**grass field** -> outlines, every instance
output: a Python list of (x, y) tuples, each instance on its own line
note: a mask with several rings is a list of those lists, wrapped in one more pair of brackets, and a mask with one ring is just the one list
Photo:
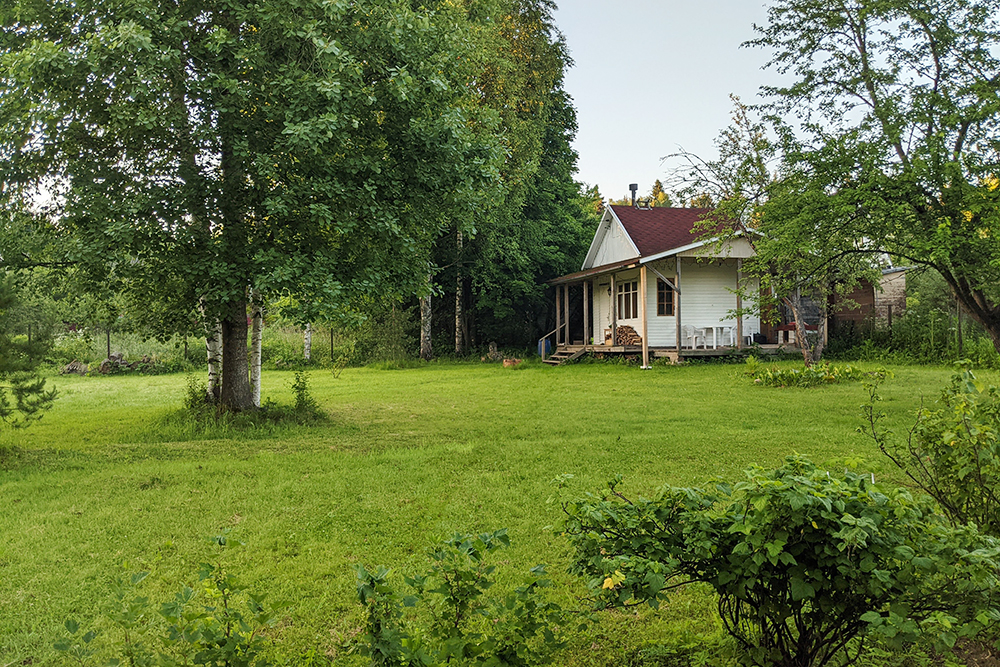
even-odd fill
[[(504, 556), (514, 573), (547, 561), (567, 605), (584, 592), (583, 584), (565, 574), (566, 546), (548, 527), (559, 520), (558, 505), (546, 504), (555, 475), (572, 473), (572, 493), (596, 489), (614, 473), (624, 473), (630, 493), (648, 493), (661, 484), (692, 485), (714, 477), (737, 479), (748, 464), (773, 465), (794, 451), (824, 463), (848, 456), (864, 456), (877, 475), (893, 476), (868, 440), (855, 432), (864, 395), (858, 383), (799, 390), (755, 387), (739, 376), (739, 366), (707, 365), (639, 370), (623, 366), (586, 364), (555, 368), (532, 366), (514, 370), (479, 364), (434, 364), (413, 370), (348, 369), (337, 379), (327, 371), (312, 374), (313, 393), (330, 418), (318, 425), (202, 430), (177, 417), (184, 389), (184, 376), (53, 378), (61, 396), (50, 414), (26, 431), (0, 433), (0, 666), (61, 664), (51, 647), (65, 618), (97, 619), (108, 600), (108, 582), (122, 573), (151, 569), (143, 593), (159, 603), (196, 575), (197, 563), (209, 553), (207, 538), (224, 530), (246, 546), (225, 555), (227, 564), (253, 587), (294, 605), (278, 628), (277, 658), (293, 665), (312, 648), (350, 665), (340, 646), (358, 630), (361, 610), (354, 601), (354, 563), (383, 564), (403, 572), (423, 565), (425, 549), (449, 534), (507, 527), (515, 544)], [(711, 597), (693, 590), (654, 616), (640, 612), (608, 615), (601, 626), (578, 639), (562, 659), (566, 665), (617, 665), (624, 653), (645, 641), (694, 639), (718, 633)], [(933, 401), (951, 373), (943, 368), (899, 367), (883, 392), (891, 427), (904, 432), (921, 401)], [(289, 403), (291, 373), (270, 372), (263, 377), (264, 396)]]

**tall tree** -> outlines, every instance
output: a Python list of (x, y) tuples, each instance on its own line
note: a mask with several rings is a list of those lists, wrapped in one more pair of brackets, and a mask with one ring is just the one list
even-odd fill
[(592, 234), (589, 219), (582, 211), (580, 185), (573, 181), (577, 157), (570, 144), (577, 128), (575, 110), (562, 85), (564, 71), (572, 62), (551, 14), (555, 4), (548, 0), (500, 0), (502, 10), (490, 48), (494, 54), (477, 83), (483, 92), (483, 104), (498, 112), (508, 156), (500, 172), (505, 186), (504, 195), (476, 216), (474, 236), (464, 239), (464, 285), (455, 292), (469, 299), (464, 308), (463, 331), (468, 330), (467, 343), (497, 341), (512, 345), (530, 345), (545, 325), (550, 311), (544, 295), (544, 280), (577, 268)]
[(313, 0), (270, 0), (251, 4), (219, 0), (81, 0), (70, 5), (17, 0), (0, 6), (0, 179), (5, 207), (28, 209), (30, 186), (47, 188), (58, 207), (58, 225), (75, 236), (69, 257), (94, 275), (123, 281), (133, 295), (151, 295), (184, 320), (201, 305), (207, 330), (218, 320), (222, 334), (222, 405), (235, 410), (253, 408), (246, 351), (248, 291), (301, 296), (300, 322), (333, 320), (369, 294), (412, 294), (423, 281), (426, 249), (441, 223), (440, 208), (473, 210), (494, 184), (500, 154), (493, 138), (494, 116), (474, 104), (467, 62), (473, 61), (466, 12), (449, 2), (432, 2), (417, 8), (406, 0), (364, 0), (348, 3)]
[(818, 273), (855, 254), (888, 252), (909, 262), (938, 270), (969, 314), (984, 326), (1000, 351), (1000, 191), (997, 187), (1000, 158), (1000, 1), (988, 0), (775, 0), (769, 9), (768, 22), (750, 44), (771, 50), (771, 66), (793, 83), (764, 89), (771, 95), (770, 112), (796, 120), (795, 132), (786, 133), (786, 164), (782, 187), (773, 193), (767, 206), (777, 215), (794, 214), (785, 230), (831, 248), (811, 269)]

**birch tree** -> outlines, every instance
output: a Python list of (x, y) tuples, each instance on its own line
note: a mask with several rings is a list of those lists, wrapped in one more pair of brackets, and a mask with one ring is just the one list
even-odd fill
[(246, 355), (249, 290), (296, 296), (312, 305), (300, 321), (335, 321), (368, 295), (413, 295), (423, 279), (427, 247), (440, 231), (440, 208), (472, 210), (494, 191), (501, 154), (494, 136), (496, 116), (474, 103), (472, 23), (467, 9), (445, 1), (416, 8), (404, 0), (362, 0), (350, 3), (313, 0), (269, 0), (251, 4), (214, 0), (80, 0), (69, 5), (15, 0), (0, 5), (0, 203), (9, 210), (29, 210), (34, 190), (47, 189), (60, 231), (68, 233), (66, 257), (97, 278), (121, 279), (132, 293), (149, 295), (186, 318), (201, 306), (207, 331), (221, 323), (221, 405), (235, 411), (254, 407)]

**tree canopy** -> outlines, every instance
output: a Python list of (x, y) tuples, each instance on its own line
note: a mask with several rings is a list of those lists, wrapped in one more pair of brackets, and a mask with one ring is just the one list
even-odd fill
[(777, 182), (769, 187), (767, 201), (757, 212), (762, 232), (787, 244), (809, 239), (809, 247), (823, 247), (810, 266), (800, 266), (800, 274), (825, 272), (854, 256), (887, 253), (909, 263), (931, 267), (941, 273), (967, 311), (987, 329), (1000, 350), (1000, 191), (997, 187), (1000, 161), (1000, 4), (995, 0), (849, 0), (833, 3), (817, 0), (775, 0), (768, 10), (768, 22), (750, 44), (772, 52), (770, 66), (791, 80), (787, 85), (764, 88), (771, 98), (767, 108), (782, 139), (783, 162)]
[(245, 349), (248, 289), (297, 296), (303, 320), (342, 315), (354, 300), (387, 293), (411, 293), (426, 275), (417, 269), (447, 210), (470, 210), (496, 190), (501, 154), (495, 136), (496, 114), (477, 102), (473, 79), (482, 72), (473, 10), (443, 2), (417, 7), (400, 0), (349, 2), (278, 0), (256, 3), (150, 0), (84, 1), (68, 5), (19, 0), (0, 7), (0, 178), (4, 209), (36, 214), (41, 195), (53, 201), (48, 221), (60, 233), (69, 233), (63, 259), (76, 263), (98, 281), (119, 282), (135, 301), (156, 300), (179, 328), (200, 311), (203, 325), (220, 319), (223, 333), (223, 404), (234, 409), (250, 408)]

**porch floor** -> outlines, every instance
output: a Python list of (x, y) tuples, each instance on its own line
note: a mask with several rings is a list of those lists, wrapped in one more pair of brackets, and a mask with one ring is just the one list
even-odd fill
[[(617, 354), (642, 354), (642, 345), (558, 345), (555, 351), (564, 351), (574, 353), (582, 350), (588, 353)], [(725, 356), (739, 349), (734, 346), (720, 346), (716, 348), (682, 348), (679, 358), (699, 358)], [(676, 361), (678, 356), (676, 347), (656, 347), (650, 346), (649, 351), (651, 356), (659, 358), (666, 357)], [(776, 354), (790, 349), (786, 346), (775, 344), (756, 345), (760, 353), (769, 355)], [(745, 351), (749, 348), (741, 348)]]

